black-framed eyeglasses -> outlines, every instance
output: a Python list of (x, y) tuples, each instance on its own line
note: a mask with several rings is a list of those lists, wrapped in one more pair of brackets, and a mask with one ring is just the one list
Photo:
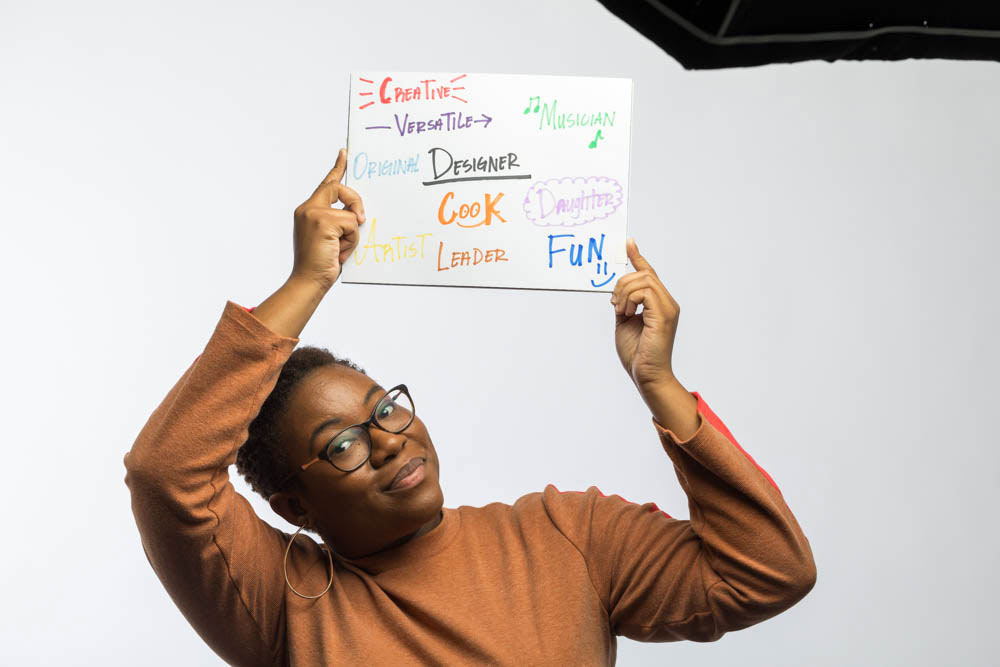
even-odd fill
[(412, 399), (405, 384), (400, 384), (387, 391), (376, 404), (367, 420), (343, 429), (330, 439), (314, 458), (300, 466), (283, 480), (277, 487), (279, 491), (301, 472), (321, 460), (325, 461), (344, 472), (351, 472), (361, 467), (370, 457), (372, 449), (370, 431), (372, 425), (390, 433), (401, 433), (412, 423), (415, 413)]

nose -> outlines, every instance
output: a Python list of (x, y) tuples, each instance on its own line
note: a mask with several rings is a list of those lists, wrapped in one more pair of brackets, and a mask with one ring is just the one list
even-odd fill
[(373, 468), (379, 468), (392, 460), (400, 454), (406, 443), (406, 438), (405, 433), (396, 434), (388, 432), (377, 427), (373, 427), (369, 429), (369, 435), (371, 442), (371, 449), (370, 462)]

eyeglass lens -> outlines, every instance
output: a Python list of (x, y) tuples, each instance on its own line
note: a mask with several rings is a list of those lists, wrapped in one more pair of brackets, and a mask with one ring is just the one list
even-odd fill
[[(355, 426), (341, 432), (327, 445), (327, 454), (331, 462), (339, 469), (349, 471), (358, 467), (368, 458), (371, 445), (368, 431), (363, 427)], [(374, 419), (380, 427), (387, 431), (397, 433), (402, 431), (411, 423), (413, 416), (413, 407), (409, 396), (401, 390), (395, 390), (383, 397), (375, 408)]]
[(413, 407), (408, 394), (399, 389), (392, 391), (383, 398), (376, 407), (374, 417), (379, 426), (390, 432), (400, 432), (410, 424), (413, 414)]

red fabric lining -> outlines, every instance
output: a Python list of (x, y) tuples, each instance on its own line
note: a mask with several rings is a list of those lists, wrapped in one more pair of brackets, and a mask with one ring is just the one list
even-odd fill
[(766, 478), (781, 495), (781, 490), (771, 477), (739, 444), (729, 430), (721, 420), (711, 409), (698, 392), (690, 392), (698, 399), (698, 412), (700, 413), (735, 446), (744, 454), (747, 458)]
[[(698, 399), (697, 410), (708, 422), (723, 434), (765, 477), (781, 495), (780, 489), (768, 473), (741, 447), (732, 434), (722, 421), (711, 409), (698, 392), (690, 392)], [(658, 511), (668, 518), (674, 518), (659, 508), (655, 503), (645, 503), (651, 505), (650, 511)], [(640, 505), (613, 493), (611, 497), (615, 497), (629, 504)], [(560, 491), (554, 484), (550, 484), (559, 493), (586, 493), (582, 491)], [(598, 489), (598, 493), (605, 498), (609, 497)]]

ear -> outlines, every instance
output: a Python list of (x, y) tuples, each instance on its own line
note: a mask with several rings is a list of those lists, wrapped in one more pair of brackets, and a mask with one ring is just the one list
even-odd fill
[(268, 500), (273, 511), (290, 523), (297, 526), (304, 525), (308, 517), (301, 505), (297, 497), (287, 492), (280, 491), (271, 495)]

